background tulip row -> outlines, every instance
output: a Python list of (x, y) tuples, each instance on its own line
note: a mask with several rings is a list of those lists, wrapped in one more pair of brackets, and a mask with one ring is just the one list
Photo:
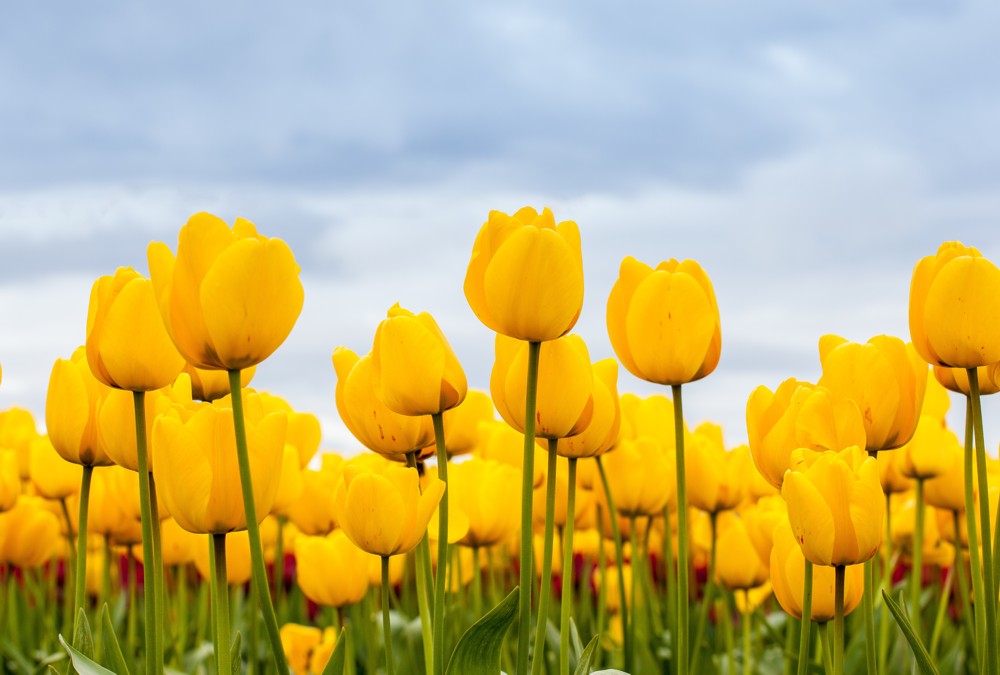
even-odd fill
[[(721, 321), (711, 282), (697, 262), (669, 260), (654, 267), (626, 257), (607, 303), (607, 329), (617, 358), (592, 361), (583, 337), (570, 333), (581, 312), (584, 281), (577, 224), (526, 207), (512, 215), (492, 211), (475, 240), (464, 286), (473, 313), (496, 334), (489, 394), (471, 390), (440, 325), (428, 314), (393, 306), (375, 329), (370, 353), (333, 350), (336, 408), (365, 451), (349, 458), (320, 449), (318, 418), (251, 386), (255, 367), (283, 343), (302, 309), (303, 293), (292, 251), (241, 219), (231, 227), (209, 214), (196, 214), (180, 231), (176, 254), (160, 242), (148, 247), (149, 280), (127, 267), (94, 282), (83, 346), (52, 366), (42, 436), (28, 410), (0, 412), (0, 654), (6, 671), (261, 673), (587, 673), (610, 667), (627, 673), (958, 672), (1000, 673), (996, 600), (1000, 594), (1000, 464), (985, 454), (979, 396), (1000, 390), (1000, 270), (973, 250), (953, 242), (917, 264), (910, 290), (911, 341), (880, 335), (860, 345), (830, 334), (819, 342), (822, 376), (816, 384), (792, 379), (753, 391), (747, 400), (747, 446), (728, 447), (718, 424), (686, 424), (682, 386), (712, 374), (722, 353)], [(669, 387), (671, 396), (620, 393), (619, 363), (637, 378)], [(950, 390), (967, 403), (964, 442), (946, 426)]]

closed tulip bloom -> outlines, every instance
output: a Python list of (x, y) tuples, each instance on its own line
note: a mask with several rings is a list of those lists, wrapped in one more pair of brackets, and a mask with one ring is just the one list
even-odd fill
[(764, 386), (757, 387), (748, 399), (746, 415), (749, 446), (755, 465), (762, 476), (772, 485), (780, 489), (785, 472), (789, 468), (792, 452), (799, 448), (837, 451), (853, 445), (864, 447), (866, 443), (865, 427), (858, 405), (851, 400), (835, 396), (828, 388), (790, 378), (781, 383), (774, 392)]
[(281, 471), (275, 496), (272, 505), (272, 513), (288, 516), (290, 510), (300, 498), (304, 489), (302, 474), (303, 470), (300, 468), (296, 449), (286, 443), (282, 456)]
[[(620, 437), (634, 439), (644, 436), (653, 438), (668, 450), (676, 450), (676, 440), (673, 402), (665, 396), (657, 394), (642, 398), (630, 393), (620, 395), (621, 425)], [(683, 432), (686, 438), (689, 433), (685, 423)]]
[(372, 363), (378, 396), (389, 409), (399, 414), (415, 416), (437, 414), (458, 406), (464, 399), (468, 389), (465, 374), (446, 338), (431, 315), (425, 312), (414, 314), (396, 304), (388, 310), (387, 316), (377, 328), (372, 349)]
[(94, 377), (87, 362), (85, 347), (79, 347), (69, 360), (57, 359), (52, 368), (46, 398), (46, 426), (50, 441), (57, 451), (66, 461), (88, 466), (105, 466), (112, 463), (99, 441), (98, 424), (98, 412), (109, 389)]
[[(580, 336), (572, 335), (543, 343), (539, 359), (536, 403), (535, 438), (557, 439), (581, 433), (589, 423), (593, 414), (594, 376), (586, 345)], [(528, 344), (497, 334), (495, 344), (496, 357), (491, 375), (490, 387), (493, 401), (504, 420), (520, 432), (524, 433), (527, 390)]]
[(495, 409), (491, 398), (487, 393), (476, 390), (469, 390), (464, 401), (460, 405), (445, 412), (443, 420), (445, 431), (445, 443), (449, 456), (459, 455), (473, 452), (481, 444), (480, 423), (495, 421)]
[[(249, 389), (245, 395), (247, 414), (259, 419), (273, 412), (283, 412), (287, 420), (287, 426), (285, 442), (296, 449), (300, 467), (304, 469), (308, 465), (319, 449), (322, 436), (321, 426), (317, 417), (311, 413), (295, 411), (285, 399), (263, 391), (255, 392)], [(231, 407), (230, 399), (225, 399), (221, 402), (226, 407)]]
[[(770, 560), (770, 574), (775, 596), (784, 611), (797, 620), (802, 618), (805, 559), (788, 522), (784, 521), (777, 526), (774, 532), (774, 543)], [(830, 622), (835, 616), (835, 571), (832, 567), (818, 566), (813, 568), (813, 592), (811, 608), (811, 620), (820, 623)], [(850, 565), (845, 568), (844, 601), (844, 616), (848, 615), (857, 607), (861, 600), (864, 588), (864, 567), (860, 565)]]
[(866, 561), (876, 554), (882, 539), (882, 521), (884, 513), (884, 495), (879, 481), (876, 461), (855, 445), (838, 453), (801, 450), (793, 454), (793, 466), (783, 481), (782, 494), (788, 506), (789, 521), (806, 558), (816, 565), (852, 565)]
[(607, 325), (610, 341), (620, 361), (635, 376), (651, 382), (668, 385), (679, 385), (700, 379), (713, 372), (719, 361), (721, 349), (721, 325), (719, 311), (711, 281), (697, 262), (690, 260), (679, 262), (673, 259), (659, 263), (655, 269), (629, 256), (622, 261), (619, 276), (612, 289), (607, 303)]
[(512, 466), (474, 457), (465, 462), (457, 463), (450, 469), (451, 475), (449, 486), (451, 502), (468, 517), (469, 526), (465, 536), (458, 542), (467, 546), (492, 546), (502, 543), (518, 531), (521, 506), (519, 496), (520, 472)]
[[(169, 511), (181, 527), (195, 533), (223, 533), (245, 529), (246, 523), (231, 411), (214, 405), (204, 404), (185, 421), (175, 408), (158, 417), (153, 427), (153, 438), (158, 450), (153, 456), (153, 470)], [(272, 413), (257, 422), (248, 417), (246, 427), (253, 495), (261, 520), (269, 513), (277, 488), (284, 447), (286, 419), (283, 413)]]
[(180, 230), (176, 258), (164, 243), (152, 242), (147, 251), (150, 271), (162, 320), (184, 358), (197, 368), (223, 370), (243, 369), (262, 362), (284, 342), (301, 312), (304, 294), (299, 277), (300, 269), (286, 243), (279, 239), (260, 236), (252, 222), (238, 218), (232, 228), (216, 216), (201, 212), (192, 216)]
[(133, 473), (122, 467), (114, 465), (93, 471), (87, 528), (89, 533), (101, 535), (118, 543), (129, 544), (141, 542), (141, 525), (138, 513), (138, 486)]
[[(523, 458), (524, 434), (516, 429), (501, 421), (484, 422), (479, 428), (482, 435), (482, 444), (475, 456), (480, 458), (493, 461), (513, 467), (520, 472), (523, 468)], [(546, 473), (546, 451), (542, 449), (536, 444), (533, 465), (533, 485), (536, 489), (545, 481)]]
[(337, 521), (352, 542), (366, 552), (382, 556), (403, 554), (413, 549), (422, 538), (445, 489), (444, 481), (437, 480), (430, 482), (421, 493), (416, 469), (398, 466), (387, 466), (379, 473), (357, 463), (346, 463), (335, 497), (335, 511)]
[(369, 586), (367, 570), (368, 555), (349, 540), (342, 530), (337, 530), (325, 537), (301, 536), (295, 542), (296, 567), (298, 583), (306, 597), (323, 607), (342, 607), (360, 602), (364, 597)]
[(295, 673), (305, 674), (309, 672), (310, 659), (314, 649), (320, 645), (322, 637), (322, 632), (320, 628), (290, 623), (281, 626), (279, 633), (282, 646), (289, 665)]
[(769, 558), (761, 558), (750, 536), (745, 523), (742, 518), (733, 515), (719, 519), (717, 539), (717, 558), (715, 572), (715, 580), (729, 591), (750, 589), (765, 583), (769, 575)]
[(320, 470), (305, 469), (301, 473), (303, 490), (299, 498), (290, 507), (288, 511), (289, 518), (303, 534), (312, 536), (329, 534), (336, 525), (334, 510), (334, 497), (342, 469), (342, 460), (334, 455), (329, 455), (340, 462), (326, 461)]
[(58, 454), (47, 436), (40, 436), (32, 442), (30, 465), (31, 480), (40, 496), (53, 500), (61, 500), (78, 493), (80, 489), (83, 470), (82, 466), (68, 462)]
[(618, 376), (618, 363), (613, 359), (604, 359), (593, 364), (593, 410), (590, 421), (580, 434), (558, 440), (556, 451), (562, 457), (584, 458), (598, 456), (610, 450), (617, 441), (620, 433), (621, 415), (617, 386)]
[[(633, 441), (626, 440), (619, 443), (614, 450), (602, 457), (616, 511), (623, 516), (656, 516), (662, 514), (663, 508), (673, 496), (675, 483), (673, 460), (654, 439), (642, 437)], [(597, 494), (603, 500), (603, 490)]]
[(685, 469), (688, 489), (688, 501), (690, 505), (710, 513), (733, 509), (743, 500), (745, 486), (745, 477), (752, 467), (749, 449), (744, 445), (727, 452), (724, 446), (721, 427), (708, 422), (702, 424), (693, 432)]
[(106, 386), (133, 391), (148, 391), (163, 388), (172, 382), (181, 371), (184, 361), (171, 340), (158, 313), (152, 282), (130, 268), (119, 268), (114, 275), (100, 277), (92, 287), (87, 321), (86, 344), (87, 359), (94, 376)]
[(969, 368), (984, 366), (1000, 362), (1000, 270), (976, 249), (957, 242), (945, 242), (940, 246), (936, 255), (925, 257), (916, 264), (911, 282), (909, 304), (909, 322), (911, 338), (917, 351), (926, 362), (942, 366)]
[(31, 442), (39, 435), (32, 414), (23, 408), (13, 407), (0, 413), (0, 448), (13, 450), (17, 456), (20, 479), (26, 482), (30, 477), (30, 450)]
[(964, 494), (964, 452), (955, 435), (948, 432), (950, 437), (939, 450), (948, 468), (943, 472), (924, 482), (924, 501), (935, 508), (953, 511), (964, 511), (965, 507)]
[[(139, 471), (138, 447), (136, 442), (134, 402), (132, 395), (128, 391), (114, 390), (107, 392), (98, 413), (98, 438), (104, 452), (114, 463), (133, 471)], [(146, 436), (147, 467), (153, 471), (153, 459), (157, 443), (152, 433), (154, 422), (158, 417), (176, 405), (190, 408), (191, 400), (190, 381), (186, 375), (181, 375), (173, 385), (149, 393), (144, 397)]]
[(0, 448), (0, 513), (10, 510), (16, 503), (21, 493), (21, 484), (16, 453), (12, 450)]
[(574, 221), (566, 221), (556, 224), (552, 212), (546, 207), (541, 214), (531, 207), (524, 207), (512, 216), (493, 210), (476, 237), (464, 284), (465, 297), (480, 321), (493, 331), (515, 339), (527, 341), (549, 341), (566, 334), (574, 327), (582, 308), (584, 281), (579, 229)]
[[(935, 365), (932, 368), (934, 376), (938, 382), (948, 390), (968, 396), (971, 392), (967, 370), (960, 368), (951, 368)], [(980, 395), (991, 395), (1000, 391), (1000, 363), (987, 366), (981, 366), (977, 368), (977, 374)]]
[(944, 424), (944, 420), (928, 415), (922, 415), (915, 433), (909, 442), (895, 451), (899, 455), (900, 471), (907, 477), (918, 479), (927, 479), (934, 478), (948, 471), (954, 459), (954, 455), (946, 452), (946, 448), (958, 445), (958, 439)]
[[(183, 372), (187, 373), (191, 380), (192, 392), (192, 398), (201, 401), (212, 401), (231, 394), (228, 374), (222, 371), (201, 369), (185, 362)], [(252, 366), (241, 370), (240, 376), (241, 386), (246, 387), (250, 384), (255, 373), (255, 367)]]
[[(233, 587), (239, 587), (249, 583), (251, 576), (251, 563), (249, 537), (246, 529), (228, 533), (225, 538), (226, 550), (226, 571), (227, 585)], [(210, 557), (211, 537), (199, 535), (199, 542), (194, 548), (194, 563), (196, 568), (203, 580), (209, 581), (211, 577)]]
[(62, 542), (59, 520), (55, 514), (46, 508), (42, 497), (22, 496), (13, 509), (0, 514), (0, 564), (6, 564), (21, 568), (33, 568), (48, 562), (55, 552), (56, 542)]
[(866, 449), (870, 451), (886, 450), (899, 447), (908, 441), (914, 433), (923, 403), (927, 382), (927, 366), (910, 345), (897, 338), (883, 335), (872, 337), (866, 344), (852, 343), (834, 334), (821, 337), (819, 348), (823, 372), (818, 385), (828, 387), (836, 396), (853, 400), (861, 411), (866, 433)]
[(781, 523), (787, 521), (787, 507), (780, 495), (775, 495), (761, 498), (754, 506), (744, 509), (740, 514), (749, 535), (761, 559), (766, 563), (770, 558), (770, 553), (773, 546), (774, 528)]
[(336, 403), (341, 419), (357, 440), (369, 449), (385, 457), (402, 459), (405, 454), (418, 451), (434, 444), (435, 440), (430, 416), (413, 417), (393, 412), (376, 396), (377, 384), (370, 354), (360, 358), (355, 353), (343, 347), (338, 347), (333, 354), (333, 363), (337, 374)]
[(910, 491), (916, 483), (913, 479), (902, 472), (902, 455), (894, 450), (877, 453), (876, 457), (880, 480), (883, 490), (886, 494), (892, 494)]

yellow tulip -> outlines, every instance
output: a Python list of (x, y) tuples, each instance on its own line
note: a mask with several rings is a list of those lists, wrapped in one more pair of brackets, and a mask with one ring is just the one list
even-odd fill
[(755, 505), (740, 512), (748, 533), (760, 557), (766, 564), (769, 560), (773, 542), (774, 529), (780, 523), (787, 520), (787, 508), (783, 499), (778, 495), (761, 498)]
[(357, 440), (369, 449), (388, 458), (401, 458), (406, 454), (419, 451), (433, 445), (435, 440), (430, 416), (413, 417), (396, 413), (389, 409), (376, 395), (377, 382), (375, 378), (371, 354), (360, 358), (355, 353), (343, 347), (338, 347), (333, 353), (333, 363), (337, 374), (336, 403), (341, 419)]
[(690, 451), (688, 455), (685, 470), (688, 489), (687, 497), (690, 505), (710, 513), (733, 509), (743, 500), (746, 476), (751, 470), (752, 464), (749, 449), (744, 445), (727, 452), (724, 446), (721, 426), (707, 422), (698, 426), (691, 436)]
[(161, 534), (161, 554), (164, 566), (186, 565), (194, 561), (195, 547), (204, 545), (204, 539), (180, 527), (172, 517), (162, 521), (160, 526)]
[(767, 581), (769, 574), (769, 557), (763, 559), (751, 538), (744, 520), (738, 516), (724, 513), (718, 520), (715, 581), (730, 591), (739, 589), (745, 590), (759, 586)]
[[(620, 396), (621, 423), (620, 437), (630, 439), (634, 439), (645, 436), (655, 439), (667, 450), (676, 450), (676, 441), (673, 402), (665, 396), (656, 394), (644, 398), (628, 393)], [(686, 438), (689, 433), (686, 423), (682, 432)]]
[[(225, 538), (227, 585), (232, 586), (242, 586), (248, 583), (251, 577), (251, 563), (249, 537), (246, 529), (228, 533)], [(194, 564), (203, 580), (209, 581), (211, 577), (210, 558), (209, 550), (212, 545), (210, 536), (202, 535), (194, 549)]]
[(331, 532), (336, 525), (334, 511), (334, 497), (342, 469), (342, 459), (335, 455), (327, 455), (323, 458), (331, 457), (341, 461), (326, 460), (320, 470), (305, 469), (301, 472), (302, 492), (299, 498), (288, 509), (288, 517), (303, 534), (312, 536), (325, 535)]
[(914, 487), (915, 483), (913, 479), (905, 475), (902, 471), (901, 455), (894, 450), (877, 453), (877, 464), (879, 471), (880, 482), (885, 493), (892, 494), (909, 491)]
[[(642, 437), (634, 441), (626, 440), (619, 443), (614, 450), (603, 456), (604, 467), (615, 508), (620, 515), (632, 517), (661, 515), (664, 507), (674, 494), (675, 478), (674, 462), (656, 441), (647, 437)], [(607, 512), (603, 489), (597, 494)]]
[(322, 632), (320, 628), (291, 623), (287, 623), (280, 628), (279, 633), (282, 646), (289, 665), (294, 673), (304, 675), (309, 673), (310, 659), (314, 650), (320, 645), (322, 638)]
[[(942, 567), (950, 565), (954, 560), (954, 548), (942, 535), (938, 526), (938, 517), (934, 508), (925, 505), (924, 526), (922, 540), (922, 564)], [(902, 503), (894, 504), (891, 522), (891, 533), (893, 550), (902, 552), (912, 559), (914, 548), (914, 537), (916, 518), (916, 500), (910, 495)], [(953, 528), (951, 533), (953, 538)]]
[(354, 545), (341, 530), (335, 530), (326, 537), (302, 536), (297, 538), (295, 545), (296, 566), (298, 583), (306, 597), (323, 607), (342, 607), (360, 602), (364, 597), (369, 586), (367, 572), (368, 554)]
[(18, 460), (15, 451), (0, 447), (0, 513), (7, 511), (14, 507), (21, 493), (21, 482), (18, 467)]
[(969, 368), (984, 366), (1000, 362), (1000, 270), (974, 248), (965, 246), (959, 242), (944, 242), (935, 254), (921, 259), (915, 267), (910, 287), (909, 310), (909, 327), (914, 346), (925, 362), (942, 366)]
[(746, 615), (752, 614), (758, 608), (771, 598), (773, 593), (773, 589), (770, 582), (767, 582), (755, 588), (749, 589), (744, 593), (734, 594), (735, 604), (737, 609), (741, 614)]
[(68, 462), (58, 454), (47, 436), (40, 436), (32, 442), (30, 465), (31, 480), (40, 496), (53, 500), (61, 500), (80, 492), (83, 469), (81, 465)]
[(948, 468), (942, 473), (924, 482), (924, 499), (926, 503), (939, 509), (954, 511), (965, 511), (964, 493), (964, 450), (955, 436), (948, 431), (950, 438), (939, 450), (942, 457)]
[[(620, 589), (621, 582), (618, 568), (614, 565), (608, 565), (602, 578), (597, 567), (593, 572), (593, 580), (595, 587), (599, 590), (604, 587), (607, 611), (616, 615), (620, 610), (621, 604), (620, 600), (621, 596)], [(631, 564), (626, 563), (622, 570), (625, 588), (625, 599), (627, 603), (632, 603), (632, 594), (631, 590), (633, 579)]]
[(231, 370), (247, 368), (263, 361), (284, 342), (301, 312), (304, 294), (299, 277), (300, 270), (289, 247), (282, 240), (262, 237), (251, 222), (238, 218), (231, 229), (220, 219), (205, 212), (193, 215), (180, 230), (176, 258), (164, 243), (152, 242), (147, 251), (149, 266), (162, 320), (178, 349), (189, 363), (202, 369)]
[(109, 390), (94, 377), (87, 362), (85, 347), (78, 347), (69, 360), (57, 359), (52, 368), (47, 392), (45, 417), (47, 430), (51, 443), (62, 458), (69, 462), (89, 466), (105, 466), (114, 462), (106, 454), (99, 439), (98, 413)]
[[(570, 335), (543, 343), (540, 351), (536, 399), (535, 430), (536, 438), (557, 439), (581, 433), (590, 422), (593, 414), (594, 377), (587, 347), (580, 336)], [(503, 419), (520, 432), (524, 433), (527, 390), (528, 345), (498, 333), (495, 342), (496, 357), (491, 375), (490, 387), (493, 400)]]
[[(938, 382), (948, 390), (968, 396), (971, 392), (967, 370), (960, 368), (951, 368), (933, 365), (933, 373)], [(1000, 391), (1000, 363), (987, 366), (981, 366), (977, 368), (977, 373), (980, 395), (991, 395)]]
[(605, 454), (619, 438), (621, 423), (621, 413), (617, 388), (618, 372), (618, 363), (613, 359), (605, 359), (594, 363), (592, 367), (594, 388), (592, 413), (590, 421), (581, 433), (574, 436), (558, 439), (556, 451), (562, 457), (585, 458)]
[(866, 344), (852, 343), (834, 334), (821, 337), (819, 348), (823, 372), (818, 385), (828, 387), (836, 396), (853, 400), (861, 411), (866, 433), (866, 449), (870, 451), (886, 450), (898, 447), (907, 442), (914, 433), (923, 403), (927, 382), (927, 367), (912, 346), (897, 338), (883, 335), (872, 337)]
[(491, 546), (499, 544), (514, 535), (518, 531), (521, 505), (519, 498), (520, 472), (512, 466), (475, 457), (450, 467), (451, 479), (449, 485), (451, 504), (465, 513), (469, 521), (468, 531), (459, 543), (468, 546)]
[[(770, 575), (774, 593), (784, 611), (797, 620), (801, 620), (802, 613), (805, 559), (788, 522), (784, 520), (774, 530), (774, 544), (770, 559)], [(813, 592), (811, 608), (811, 621), (825, 623), (835, 619), (835, 571), (832, 567), (818, 566), (813, 568)], [(857, 607), (861, 600), (864, 588), (864, 567), (860, 565), (850, 565), (845, 568), (844, 601), (844, 616), (848, 615)]]
[(32, 414), (23, 408), (13, 407), (0, 413), (0, 448), (12, 450), (16, 453), (18, 464), (19, 476), (22, 481), (28, 481), (30, 477), (30, 471), (29, 467), (31, 442), (39, 435)]
[(721, 349), (721, 325), (719, 311), (711, 281), (697, 262), (690, 260), (679, 262), (673, 259), (659, 263), (655, 269), (629, 256), (622, 261), (619, 276), (612, 289), (607, 304), (607, 325), (610, 341), (620, 361), (635, 376), (651, 382), (668, 385), (678, 385), (700, 379), (713, 372), (719, 361)]
[(46, 508), (42, 497), (22, 496), (11, 510), (0, 514), (0, 564), (7, 564), (22, 568), (36, 567), (49, 561), (55, 553), (56, 543), (62, 541), (59, 520), (55, 514)]
[[(480, 424), (480, 432), (483, 439), (476, 456), (486, 460), (492, 460), (502, 464), (514, 467), (520, 472), (523, 468), (523, 458), (524, 434), (503, 422), (497, 421), (491, 421)], [(533, 485), (536, 489), (545, 481), (546, 473), (546, 452), (536, 445), (533, 466)]]
[(445, 483), (437, 479), (429, 483), (421, 494), (417, 469), (397, 466), (386, 466), (379, 472), (358, 463), (346, 463), (335, 496), (336, 520), (353, 543), (366, 552), (382, 556), (402, 554), (412, 550), (423, 537), (428, 523), (444, 492)]
[(746, 415), (749, 445), (754, 462), (759, 472), (772, 485), (780, 489), (786, 471), (790, 464), (792, 452), (799, 448), (839, 451), (852, 445), (864, 446), (866, 441), (865, 427), (858, 405), (851, 400), (837, 397), (827, 388), (790, 378), (781, 383), (774, 392), (764, 386), (757, 387), (748, 399)]
[(793, 454), (792, 468), (786, 475), (781, 492), (788, 506), (789, 521), (805, 557), (816, 565), (834, 566), (861, 563), (875, 556), (882, 539), (882, 523), (884, 512), (884, 495), (879, 481), (876, 461), (855, 445), (838, 453), (800, 450)]
[(172, 342), (157, 311), (153, 283), (130, 268), (119, 268), (114, 275), (100, 277), (92, 287), (88, 312), (86, 336), (87, 361), (94, 376), (106, 386), (133, 391), (148, 391), (162, 388), (173, 382), (182, 369), (184, 361)]
[(493, 331), (515, 339), (527, 341), (549, 341), (566, 334), (573, 328), (582, 310), (584, 280), (579, 230), (575, 222), (565, 221), (556, 225), (552, 212), (547, 208), (540, 213), (526, 206), (512, 216), (493, 210), (476, 237), (464, 284), (465, 297), (479, 320)]
[(272, 505), (271, 513), (288, 516), (291, 509), (300, 498), (304, 489), (302, 474), (296, 449), (286, 443), (283, 451), (280, 476), (278, 481), (278, 485)]
[(900, 464), (900, 470), (904, 476), (916, 479), (927, 479), (934, 478), (948, 471), (956, 455), (945, 452), (948, 447), (958, 447), (959, 440), (944, 424), (944, 419), (924, 414), (919, 420), (916, 431), (910, 441), (896, 450)]
[[(559, 458), (554, 486), (555, 491), (553, 517), (553, 524), (558, 529), (564, 528), (568, 520), (568, 499), (569, 487), (567, 459)], [(595, 497), (590, 491), (583, 488), (577, 476), (574, 510), (574, 529), (581, 529), (589, 524), (584, 521), (593, 514), (594, 501)], [(533, 502), (533, 522), (536, 527), (542, 528), (545, 520), (546, 499), (546, 486), (539, 486), (535, 491)]]
[(87, 527), (89, 533), (98, 534), (119, 543), (128, 544), (141, 542), (141, 528), (139, 516), (138, 483), (133, 472), (119, 466), (113, 465), (93, 471)]
[[(310, 657), (309, 666), (310, 672), (317, 674), (323, 673), (329, 661), (336, 646), (338, 638), (337, 634), (332, 627), (328, 627), (323, 632), (323, 637), (319, 645), (315, 647)], [(390, 569), (393, 565), (390, 562)]]
[[(233, 428), (232, 411), (214, 404), (203, 404), (185, 421), (176, 407), (159, 416), (153, 426), (153, 439), (158, 451), (153, 456), (153, 471), (170, 513), (185, 530), (197, 533), (224, 533), (245, 528), (246, 523)], [(272, 413), (258, 421), (248, 416), (246, 426), (253, 496), (261, 519), (269, 513), (277, 488), (283, 453), (286, 419), (284, 413)]]
[(445, 432), (445, 443), (449, 456), (459, 455), (473, 452), (480, 444), (480, 423), (495, 421), (495, 415), (493, 403), (489, 395), (484, 392), (474, 390), (470, 390), (461, 404), (445, 412), (443, 417)]
[(464, 372), (448, 341), (431, 315), (425, 312), (414, 314), (397, 304), (388, 310), (387, 316), (377, 328), (372, 349), (373, 378), (376, 384), (378, 397), (391, 410), (399, 414), (414, 416), (437, 414), (458, 406), (464, 399), (468, 388)]
[[(316, 454), (322, 439), (322, 430), (318, 419), (314, 414), (295, 411), (284, 398), (265, 392), (255, 392), (248, 390), (246, 397), (247, 414), (259, 419), (273, 412), (283, 412), (287, 419), (286, 444), (296, 448), (300, 467), (304, 469)], [(223, 401), (224, 405), (229, 406), (232, 404)]]
[[(230, 394), (230, 385), (228, 373), (217, 370), (210, 370), (198, 368), (185, 361), (183, 372), (187, 373), (191, 380), (192, 392), (193, 399), (203, 401), (212, 401)], [(250, 383), (255, 373), (255, 367), (252, 366), (241, 370), (240, 376), (241, 386), (246, 388)]]

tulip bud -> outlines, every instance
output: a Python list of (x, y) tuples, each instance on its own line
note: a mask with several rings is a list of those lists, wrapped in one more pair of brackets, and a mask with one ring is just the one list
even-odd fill
[(85, 347), (79, 347), (73, 354), (70, 360), (57, 359), (51, 371), (46, 400), (46, 427), (52, 444), (60, 455), (67, 461), (88, 466), (106, 466), (114, 461), (106, 455), (99, 439), (98, 414), (106, 396), (111, 391), (94, 377), (87, 362)]
[(300, 536), (295, 545), (297, 580), (305, 596), (320, 605), (326, 607), (341, 607), (358, 603), (364, 598), (369, 585), (367, 572), (368, 554), (354, 545), (341, 530), (336, 530), (326, 537)]

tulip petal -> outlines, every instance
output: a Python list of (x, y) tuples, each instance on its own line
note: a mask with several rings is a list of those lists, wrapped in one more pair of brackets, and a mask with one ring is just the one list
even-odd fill
[(399, 540), (404, 535), (403, 520), (400, 515), (405, 513), (405, 505), (402, 497), (394, 485), (384, 477), (367, 471), (354, 477), (347, 489), (344, 518), (341, 522), (342, 527), (353, 543), (366, 552), (384, 556), (396, 553)]
[(790, 470), (785, 476), (782, 488), (782, 494), (789, 506), (789, 520), (793, 533), (801, 548), (804, 556), (816, 565), (830, 565), (834, 551), (835, 527), (834, 516), (822, 494), (804, 474)]

